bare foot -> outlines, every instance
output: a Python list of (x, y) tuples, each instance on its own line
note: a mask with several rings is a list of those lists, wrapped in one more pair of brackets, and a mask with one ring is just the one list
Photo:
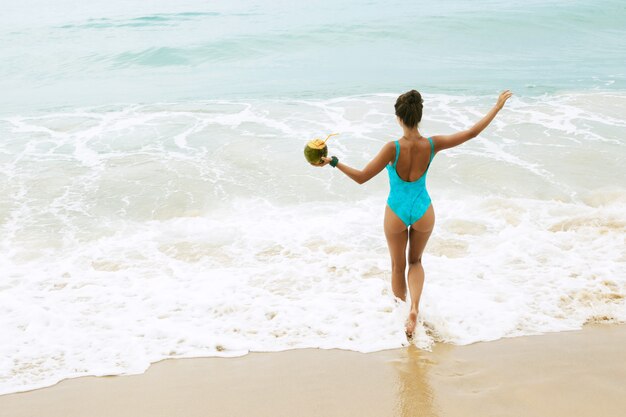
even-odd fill
[(408, 339), (412, 339), (415, 328), (416, 327), (418, 310), (411, 310), (409, 315), (405, 323), (406, 328), (405, 332)]

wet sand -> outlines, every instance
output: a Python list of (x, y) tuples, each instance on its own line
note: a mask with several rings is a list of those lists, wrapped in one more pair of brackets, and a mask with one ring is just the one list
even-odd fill
[(377, 416), (525, 416), (568, 416), (623, 416), (626, 408), (626, 324), (591, 324), (581, 330), (511, 338), (462, 346), (439, 344), (430, 353), (413, 347), (365, 354), (341, 350), (303, 349), (271, 353), (254, 353), (236, 358), (169, 359), (154, 364), (142, 375), (103, 377), (83, 377), (61, 381), (55, 386), (27, 392), (0, 396), (0, 417), (38, 416), (59, 417), (222, 416)]

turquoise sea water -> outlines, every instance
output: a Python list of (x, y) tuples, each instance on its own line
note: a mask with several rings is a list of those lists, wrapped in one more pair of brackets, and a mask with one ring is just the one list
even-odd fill
[(350, 349), (364, 352), (407, 346), (403, 324), (409, 309), (391, 293), (389, 256), (381, 224), (389, 184), (385, 172), (359, 186), (337, 170), (308, 166), (302, 152), (307, 140), (339, 131), (329, 142), (330, 152), (352, 167), (363, 168), (385, 143), (402, 136), (392, 111), (397, 95), (414, 87), (424, 95), (424, 116), (419, 129), (425, 137), (469, 128), (493, 106), (500, 91), (510, 89), (515, 93), (491, 125), (474, 140), (435, 155), (426, 181), (436, 215), (436, 225), (423, 256), (426, 277), (414, 343), (424, 350), (436, 343), (464, 344), (516, 336), (577, 329), (588, 322), (626, 322), (626, 154), (623, 141), (626, 130), (626, 4), (622, 1), (457, 1), (429, 2), (283, 1), (263, 2), (28, 0), (0, 5), (0, 394), (47, 386), (69, 376), (141, 373), (153, 362), (168, 357), (225, 356), (308, 347)]
[(626, 9), (623, 1), (447, 1), (443, 2), (377, 1), (280, 1), (272, 2), (250, 1), (216, 2), (190, 1), (163, 2), (95, 1), (48, 1), (29, 0), (4, 6), (0, 18), (0, 89), (3, 93), (0, 112), (116, 102), (141, 102), (223, 98), (330, 97), (377, 92), (392, 92), (415, 88), (431, 93), (486, 94), (508, 88), (523, 96), (586, 89), (625, 89)]

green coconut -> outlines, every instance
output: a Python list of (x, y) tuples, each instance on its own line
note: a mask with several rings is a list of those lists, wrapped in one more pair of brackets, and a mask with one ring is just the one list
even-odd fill
[(322, 162), (322, 157), (326, 157), (328, 154), (328, 148), (325, 144), (321, 139), (315, 139), (308, 142), (304, 149), (304, 154), (307, 161), (312, 164), (318, 164)]
[(320, 164), (322, 161), (322, 157), (328, 156), (328, 148), (325, 142), (331, 137), (329, 136), (338, 135), (335, 133), (327, 136), (325, 140), (317, 138), (312, 140), (308, 142), (304, 149), (304, 155), (307, 161), (312, 164)]

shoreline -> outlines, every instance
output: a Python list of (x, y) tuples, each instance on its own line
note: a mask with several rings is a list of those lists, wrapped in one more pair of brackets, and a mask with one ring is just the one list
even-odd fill
[(153, 363), (144, 374), (99, 377), (87, 376), (62, 380), (54, 386), (0, 396), (0, 415), (14, 417), (38, 415), (55, 416), (154, 416), (167, 415), (204, 416), (209, 415), (250, 416), (392, 416), (464, 416), (468, 415), (529, 416), (581, 416), (585, 415), (619, 416), (626, 406), (621, 385), (626, 378), (626, 364), (623, 359), (626, 342), (626, 324), (587, 324), (580, 330), (507, 338), (461, 346), (438, 343), (430, 352), (411, 347), (365, 353), (336, 349), (296, 349), (278, 352), (253, 352), (241, 357), (224, 358), (216, 357), (166, 359)]

